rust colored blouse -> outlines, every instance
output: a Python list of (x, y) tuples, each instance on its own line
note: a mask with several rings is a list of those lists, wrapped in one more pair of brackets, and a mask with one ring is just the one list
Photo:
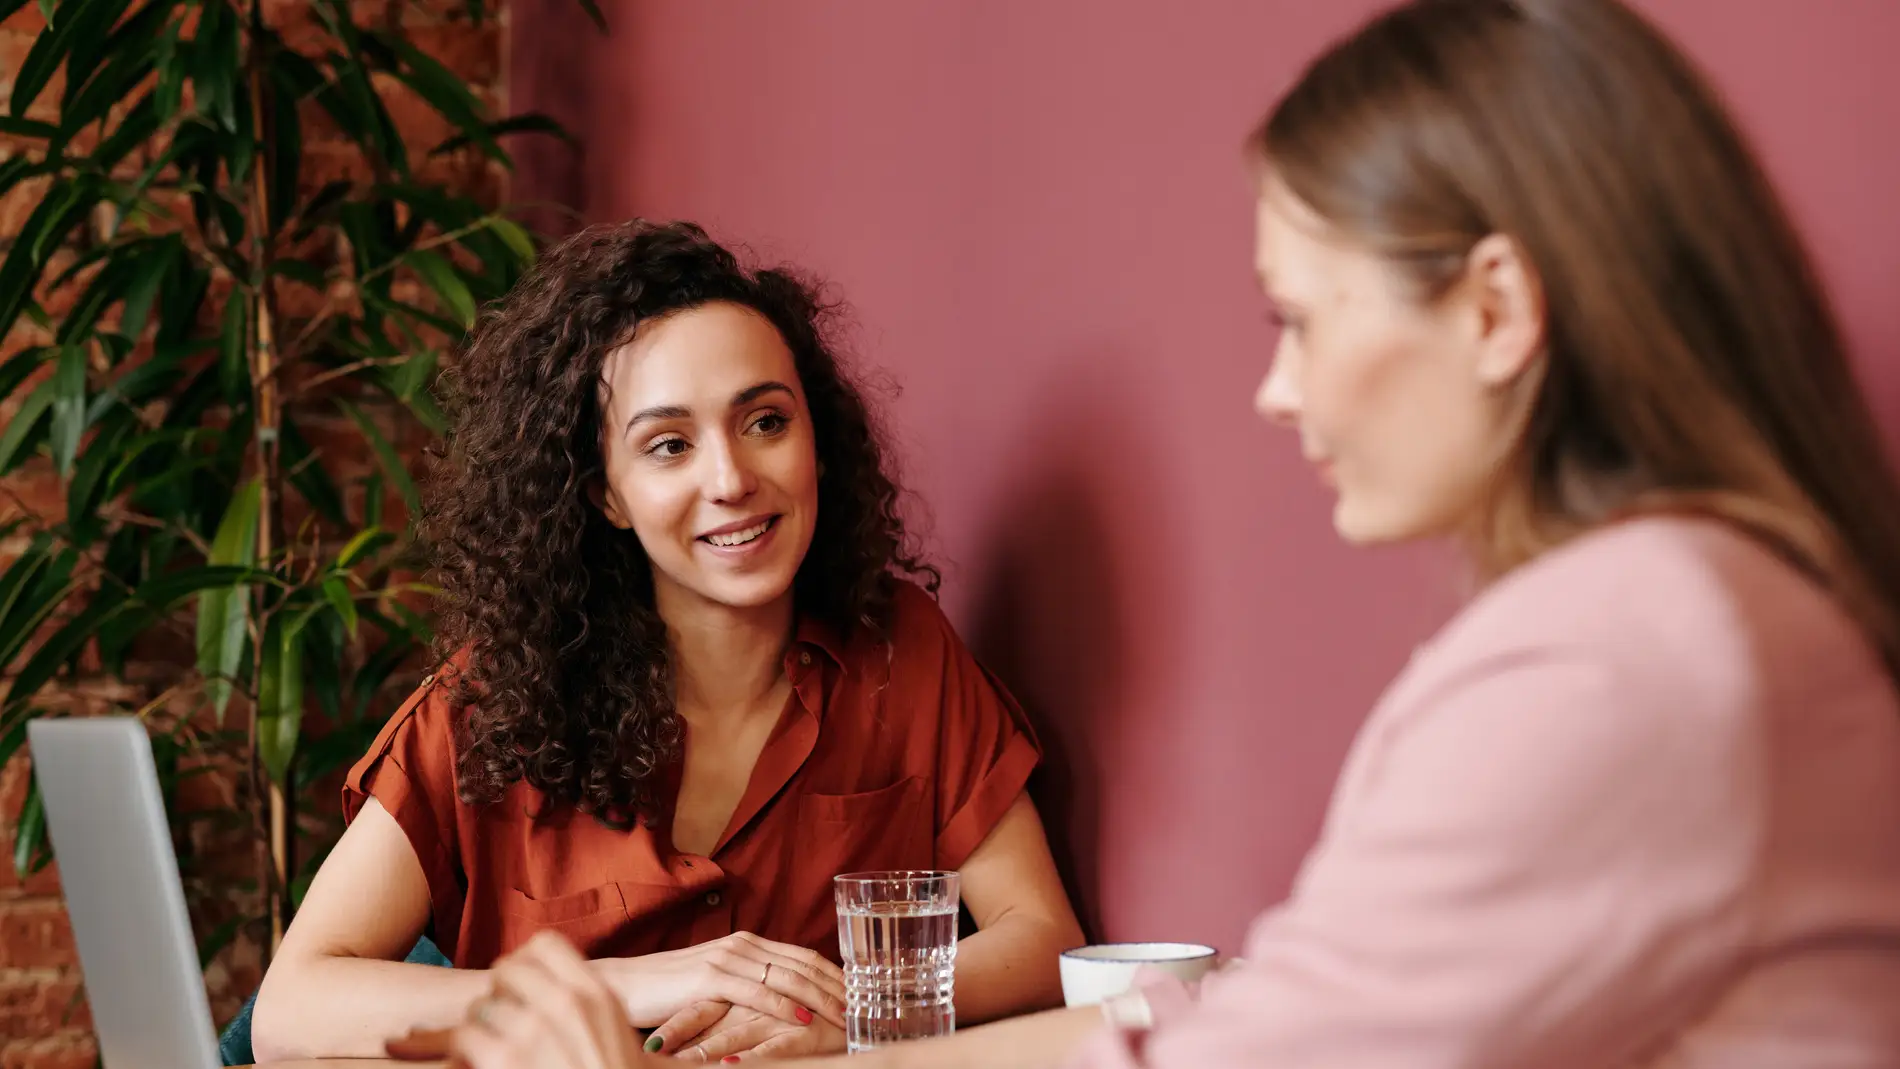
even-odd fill
[(832, 876), (846, 872), (881, 869), (957, 869), (1021, 794), (1040, 754), (1031, 730), (1007, 692), (975, 662), (933, 600), (915, 586), (900, 583), (888, 639), (861, 632), (843, 638), (816, 620), (801, 619), (784, 663), (794, 692), (755, 764), (747, 788), (710, 856), (680, 854), (670, 844), (670, 818), (617, 831), (571, 809), (544, 813), (541, 794), (518, 782), (495, 804), (475, 808), (456, 797), (452, 729), (457, 712), (441, 679), (431, 676), (401, 707), (348, 777), (342, 797), (348, 820), (374, 795), (404, 830), (426, 874), (433, 906), (428, 932), (458, 967), (484, 968), (543, 928), (560, 930), (589, 957), (634, 956), (688, 947), (741, 930), (838, 958)]

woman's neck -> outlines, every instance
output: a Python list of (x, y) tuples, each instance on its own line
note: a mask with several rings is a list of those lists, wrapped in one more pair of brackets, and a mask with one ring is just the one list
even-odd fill
[(658, 608), (667, 625), (674, 662), (676, 708), (690, 725), (710, 727), (766, 711), (777, 712), (772, 697), (783, 681), (783, 658), (793, 636), (794, 616), (790, 593), (772, 604), (756, 608), (738, 609), (701, 602), (691, 605), (667, 605), (662, 597)]

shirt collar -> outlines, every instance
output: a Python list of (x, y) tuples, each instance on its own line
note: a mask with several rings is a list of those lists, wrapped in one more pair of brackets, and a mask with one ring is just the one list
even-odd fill
[(845, 666), (844, 644), (835, 628), (817, 617), (807, 614), (800, 614), (795, 629), (792, 657), (797, 657), (800, 652), (814, 652), (823, 654), (841, 669)]

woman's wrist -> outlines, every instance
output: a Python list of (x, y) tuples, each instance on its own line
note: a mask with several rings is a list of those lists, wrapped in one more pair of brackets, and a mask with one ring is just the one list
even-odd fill
[(1100, 1003), (1103, 1018), (1112, 1027), (1121, 1031), (1146, 1032), (1154, 1027), (1153, 1009), (1145, 993), (1140, 990), (1133, 990), (1109, 998)]
[(631, 1015), (635, 1013), (634, 1003), (636, 990), (639, 986), (639, 958), (602, 958), (587, 960), (587, 967), (609, 990), (613, 991), (620, 1001), (624, 1010)]

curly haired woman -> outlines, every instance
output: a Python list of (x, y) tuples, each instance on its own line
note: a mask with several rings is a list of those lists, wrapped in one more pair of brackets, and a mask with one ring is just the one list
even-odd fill
[[(457, 418), (424, 520), (445, 593), (437, 670), (399, 710), (348, 778), (343, 800), (351, 825), (316, 877), (258, 995), (253, 1036), (258, 1059), (380, 1054), (389, 1037), (459, 1020), (491, 986), (484, 969), (543, 929), (576, 943), (654, 1048), (688, 1055), (706, 1038), (769, 1055), (841, 1049), (842, 999), (831, 876), (856, 869), (957, 869), (976, 932), (958, 948), (957, 1016), (971, 1022), (1058, 1003), (1057, 951), (1082, 941), (1024, 786), (1039, 752), (1013, 701), (974, 661), (928, 594), (938, 577), (910, 546), (874, 419), (826, 340), (832, 315), (813, 287), (785, 270), (749, 270), (695, 226), (634, 223), (589, 229), (561, 244), (477, 328), (450, 384)], [(400, 961), (424, 932), (453, 958), (455, 970)]]

